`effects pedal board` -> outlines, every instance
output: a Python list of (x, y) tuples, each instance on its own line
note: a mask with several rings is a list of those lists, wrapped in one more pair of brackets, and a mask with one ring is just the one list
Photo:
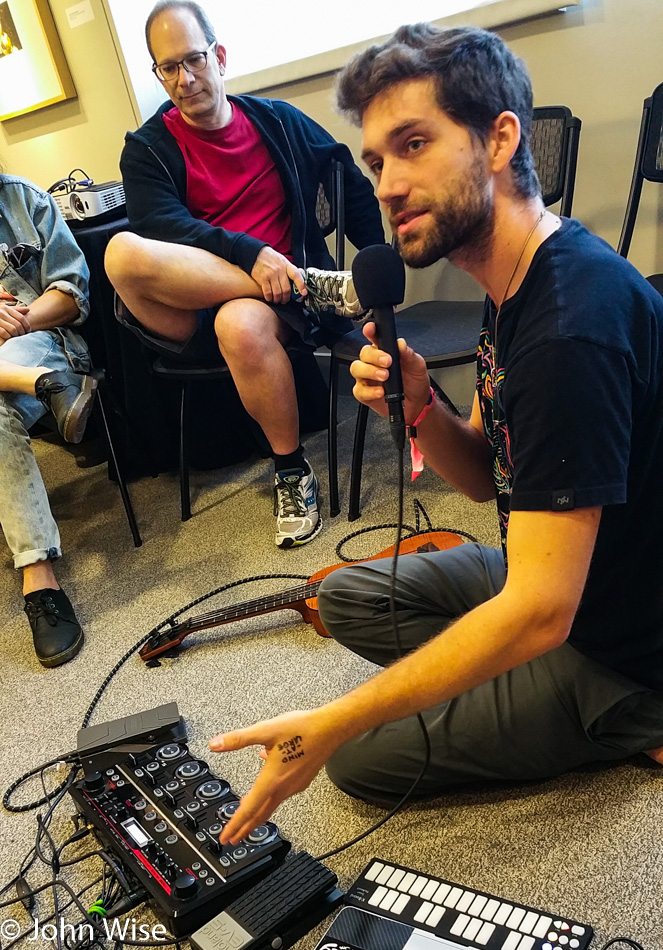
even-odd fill
[[(291, 847), (271, 821), (259, 826), (237, 845), (220, 846), (218, 839), (224, 825), (239, 806), (238, 798), (227, 782), (212, 773), (205, 761), (193, 757), (184, 741), (171, 741), (127, 753), (126, 742), (108, 750), (101, 741), (86, 763), (86, 776), (69, 790), (80, 812), (145, 889), (158, 916), (176, 937), (186, 935), (201, 927), (239, 895), (280, 864)], [(105, 764), (103, 770), (88, 771), (94, 761)]]

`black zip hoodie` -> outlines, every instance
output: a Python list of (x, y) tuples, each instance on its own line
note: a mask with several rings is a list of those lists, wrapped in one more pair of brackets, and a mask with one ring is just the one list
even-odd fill
[[(325, 181), (332, 158), (341, 161), (345, 168), (345, 230), (350, 241), (359, 249), (371, 244), (384, 243), (384, 235), (378, 203), (371, 184), (355, 164), (347, 146), (338, 143), (318, 124), (287, 102), (246, 96), (228, 96), (230, 102), (238, 104), (258, 130), (279, 172), (292, 218), (292, 257), (296, 266), (329, 268), (334, 266), (315, 215), (319, 181)], [(127, 212), (132, 229), (143, 237), (203, 248), (250, 273), (257, 257), (265, 243), (242, 232), (231, 232), (194, 218), (186, 207), (186, 166), (177, 142), (165, 126), (162, 115), (174, 106), (169, 100), (135, 132), (127, 132), (120, 163), (127, 204)]]

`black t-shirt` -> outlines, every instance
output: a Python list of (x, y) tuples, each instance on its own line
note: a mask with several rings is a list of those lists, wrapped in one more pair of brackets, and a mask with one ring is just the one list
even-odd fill
[(489, 300), (478, 352), (478, 390), (485, 432), (493, 452), (493, 467), (504, 553), (510, 510), (547, 511), (603, 506), (598, 535), (583, 596), (568, 641), (581, 652), (652, 688), (663, 690), (663, 299), (629, 263), (575, 220), (563, 219), (562, 226), (539, 247), (517, 293), (503, 305), (497, 325), (497, 361), (492, 360), (496, 309)]

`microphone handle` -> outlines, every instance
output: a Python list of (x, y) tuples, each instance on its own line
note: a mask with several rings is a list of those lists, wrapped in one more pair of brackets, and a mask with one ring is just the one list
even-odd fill
[(385, 306), (378, 306), (373, 309), (372, 315), (376, 328), (376, 341), (379, 348), (389, 354), (393, 360), (389, 370), (389, 378), (384, 382), (385, 398), (389, 411), (389, 419), (393, 438), (398, 448), (403, 449), (405, 442), (405, 424), (403, 406), (404, 395), (400, 360), (393, 307)]

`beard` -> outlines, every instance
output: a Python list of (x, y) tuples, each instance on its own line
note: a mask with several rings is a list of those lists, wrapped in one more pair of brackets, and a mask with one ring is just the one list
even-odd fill
[[(452, 258), (456, 253), (460, 256), (484, 257), (490, 244), (494, 221), (494, 207), (488, 186), (488, 182), (480, 156), (476, 155), (465, 178), (456, 180), (444, 198), (427, 206), (433, 222), (425, 233), (397, 236), (398, 250), (406, 264), (414, 268), (425, 268), (443, 258)], [(393, 204), (390, 210), (393, 217), (407, 209)]]

